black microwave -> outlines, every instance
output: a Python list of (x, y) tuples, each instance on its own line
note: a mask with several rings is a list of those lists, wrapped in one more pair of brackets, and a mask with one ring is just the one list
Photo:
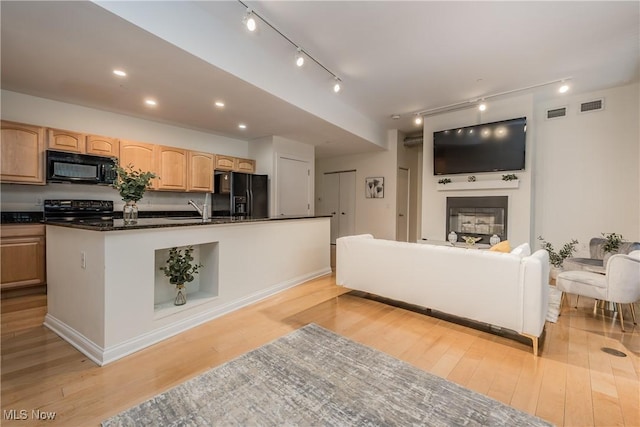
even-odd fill
[(46, 150), (46, 170), (47, 182), (55, 183), (66, 182), (84, 184), (91, 184), (112, 185), (117, 176), (116, 169), (116, 161), (114, 158)]

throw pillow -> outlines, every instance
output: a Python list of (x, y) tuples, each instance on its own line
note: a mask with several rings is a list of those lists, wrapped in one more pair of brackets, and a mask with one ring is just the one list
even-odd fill
[(501, 252), (506, 253), (507, 253), (511, 252), (511, 248), (508, 240), (505, 240), (493, 246), (488, 250), (493, 251)]

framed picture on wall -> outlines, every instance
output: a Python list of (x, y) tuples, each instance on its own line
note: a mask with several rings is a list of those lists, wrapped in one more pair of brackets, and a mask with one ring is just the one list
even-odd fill
[(365, 179), (365, 198), (384, 198), (384, 177), (369, 177)]

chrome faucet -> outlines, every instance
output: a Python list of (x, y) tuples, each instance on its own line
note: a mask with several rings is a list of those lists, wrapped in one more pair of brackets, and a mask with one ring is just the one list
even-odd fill
[(207, 221), (209, 218), (208, 202), (209, 194), (206, 194), (204, 202), (202, 208), (200, 208), (197, 204), (197, 203), (192, 200), (189, 200), (188, 203), (189, 205), (193, 206), (196, 210), (201, 216), (203, 221)]

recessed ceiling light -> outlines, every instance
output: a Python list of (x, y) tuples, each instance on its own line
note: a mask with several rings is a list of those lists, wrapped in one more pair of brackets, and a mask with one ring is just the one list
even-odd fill
[(118, 69), (114, 69), (112, 73), (120, 77), (124, 77), (128, 75), (127, 74), (124, 70)]
[(558, 89), (559, 93), (565, 93), (569, 90), (569, 86), (565, 84), (564, 84)]
[(238, 128), (242, 129), (246, 129), (247, 127), (247, 125), (246, 124), (242, 124), (242, 123), (238, 125)]
[(221, 101), (216, 101), (215, 103), (215, 107), (216, 106), (221, 108), (225, 106), (225, 103)]
[(145, 99), (145, 104), (149, 106), (157, 106), (157, 101), (156, 101), (153, 99)]

